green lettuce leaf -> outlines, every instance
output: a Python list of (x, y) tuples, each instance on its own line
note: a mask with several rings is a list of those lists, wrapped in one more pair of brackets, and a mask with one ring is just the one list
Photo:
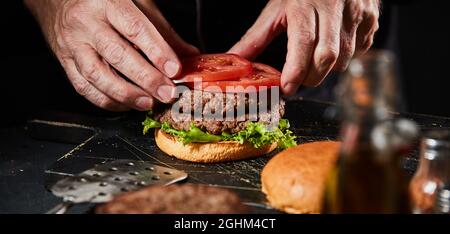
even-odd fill
[(151, 118), (151, 111), (142, 124), (144, 126), (143, 135), (147, 134), (150, 129), (159, 128), (163, 131), (171, 135), (175, 136), (178, 140), (184, 144), (188, 144), (192, 142), (207, 142), (230, 141), (236, 141), (242, 144), (245, 142), (249, 142), (256, 148), (276, 142), (279, 148), (284, 149), (297, 145), (296, 140), (296, 136), (289, 129), (290, 125), (288, 120), (282, 118), (279, 122), (278, 127), (269, 128), (269, 126), (265, 124), (257, 122), (249, 122), (244, 130), (234, 134), (224, 132), (220, 135), (214, 135), (203, 131), (193, 124), (191, 124), (189, 131), (175, 129), (166, 122), (162, 124)]
[(280, 119), (279, 124), (279, 126), (278, 126), (280, 130), (290, 129), (288, 128), (290, 128), (290, 124), (288, 120), (286, 119)]
[(173, 128), (166, 122), (161, 125), (161, 130), (174, 136), (180, 141), (184, 144), (188, 144), (192, 142), (217, 142), (222, 140), (222, 137), (208, 133), (203, 132), (202, 130), (198, 128), (193, 124), (191, 124), (190, 128), (188, 131), (182, 130), (177, 130)]
[(153, 119), (149, 116), (148, 115), (142, 124), (144, 128), (143, 129), (143, 133), (144, 135), (147, 134), (150, 129), (159, 128), (161, 128), (161, 124), (157, 121)]
[(241, 143), (250, 142), (255, 148), (259, 148), (265, 145), (270, 144), (277, 142), (279, 148), (285, 149), (296, 145), (296, 136), (289, 130), (286, 128), (289, 126), (289, 122), (285, 119), (281, 119), (278, 127), (275, 127), (269, 130), (268, 126), (262, 123), (254, 122), (248, 122), (246, 129), (243, 130), (235, 134), (222, 134), (223, 140), (233, 141), (237, 141)]

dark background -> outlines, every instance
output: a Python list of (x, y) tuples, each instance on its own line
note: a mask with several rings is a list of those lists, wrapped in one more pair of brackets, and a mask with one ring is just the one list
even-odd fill
[[(404, 94), (405, 111), (435, 115), (450, 116), (450, 109), (447, 103), (450, 97), (447, 85), (448, 73), (448, 57), (450, 53), (449, 14), (446, 1), (418, 1), (384, 1), (383, 15), (381, 21), (381, 28), (376, 39), (376, 47), (389, 48), (396, 52), (399, 62), (399, 70), (402, 86), (398, 91)], [(47, 47), (39, 28), (32, 17), (18, 0), (11, 0), (2, 4), (2, 13), (0, 17), (1, 41), (0, 81), (1, 125), (7, 125), (24, 120), (33, 113), (48, 109), (95, 114), (104, 114), (77, 94), (66, 79), (63, 71)], [(205, 38), (206, 52), (224, 52), (234, 44), (252, 24), (267, 1), (221, 1), (203, 0), (203, 13), (205, 19), (202, 28)], [(195, 30), (195, 5), (193, 0), (159, 0), (163, 12), (179, 34), (189, 42), (198, 45), (198, 40)], [(285, 36), (276, 39), (259, 60), (280, 68), (285, 54)], [(314, 92), (323, 92), (324, 89), (315, 89)], [(328, 82), (336, 82), (335, 78), (330, 78)], [(302, 92), (308, 94), (308, 90)]]

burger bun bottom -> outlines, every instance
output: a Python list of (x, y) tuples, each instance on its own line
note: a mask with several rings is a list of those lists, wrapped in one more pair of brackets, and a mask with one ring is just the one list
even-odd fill
[(272, 143), (272, 144), (263, 146), (259, 148), (255, 148), (249, 143), (240, 144), (239, 142), (233, 141), (226, 141), (211, 143), (190, 143), (185, 145), (181, 142), (177, 141), (175, 137), (158, 129), (155, 132), (155, 137), (156, 145), (164, 152), (169, 155), (183, 160), (200, 163), (214, 163), (238, 160), (252, 158), (264, 155), (269, 153), (276, 149), (278, 143)]

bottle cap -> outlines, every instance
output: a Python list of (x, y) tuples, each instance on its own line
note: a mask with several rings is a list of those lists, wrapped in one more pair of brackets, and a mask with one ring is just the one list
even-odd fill
[(437, 194), (436, 197), (435, 205), (434, 209), (435, 213), (446, 214), (450, 214), (450, 186), (444, 186), (439, 189)]
[[(425, 135), (422, 141), (422, 148), (425, 152), (425, 158), (432, 160), (437, 158), (435, 157), (446, 156), (450, 156), (450, 131), (446, 130), (434, 130), (425, 134)], [(436, 153), (439, 152), (439, 154)]]

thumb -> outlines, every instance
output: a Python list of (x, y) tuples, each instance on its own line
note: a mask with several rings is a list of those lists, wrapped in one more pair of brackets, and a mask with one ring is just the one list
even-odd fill
[(188, 56), (195, 55), (200, 53), (199, 49), (192, 45), (184, 41), (175, 31), (169, 23), (164, 17), (156, 5), (153, 1), (138, 0), (134, 1), (136, 5), (147, 17), (156, 28), (161, 35), (177, 54), (178, 56), (183, 57)]
[(276, 11), (267, 7), (266, 7), (256, 21), (252, 26), (245, 34), (238, 43), (237, 43), (227, 52), (239, 55), (245, 58), (252, 60), (258, 56), (267, 46), (270, 42), (284, 30), (281, 24), (277, 23), (277, 19), (278, 15)]

